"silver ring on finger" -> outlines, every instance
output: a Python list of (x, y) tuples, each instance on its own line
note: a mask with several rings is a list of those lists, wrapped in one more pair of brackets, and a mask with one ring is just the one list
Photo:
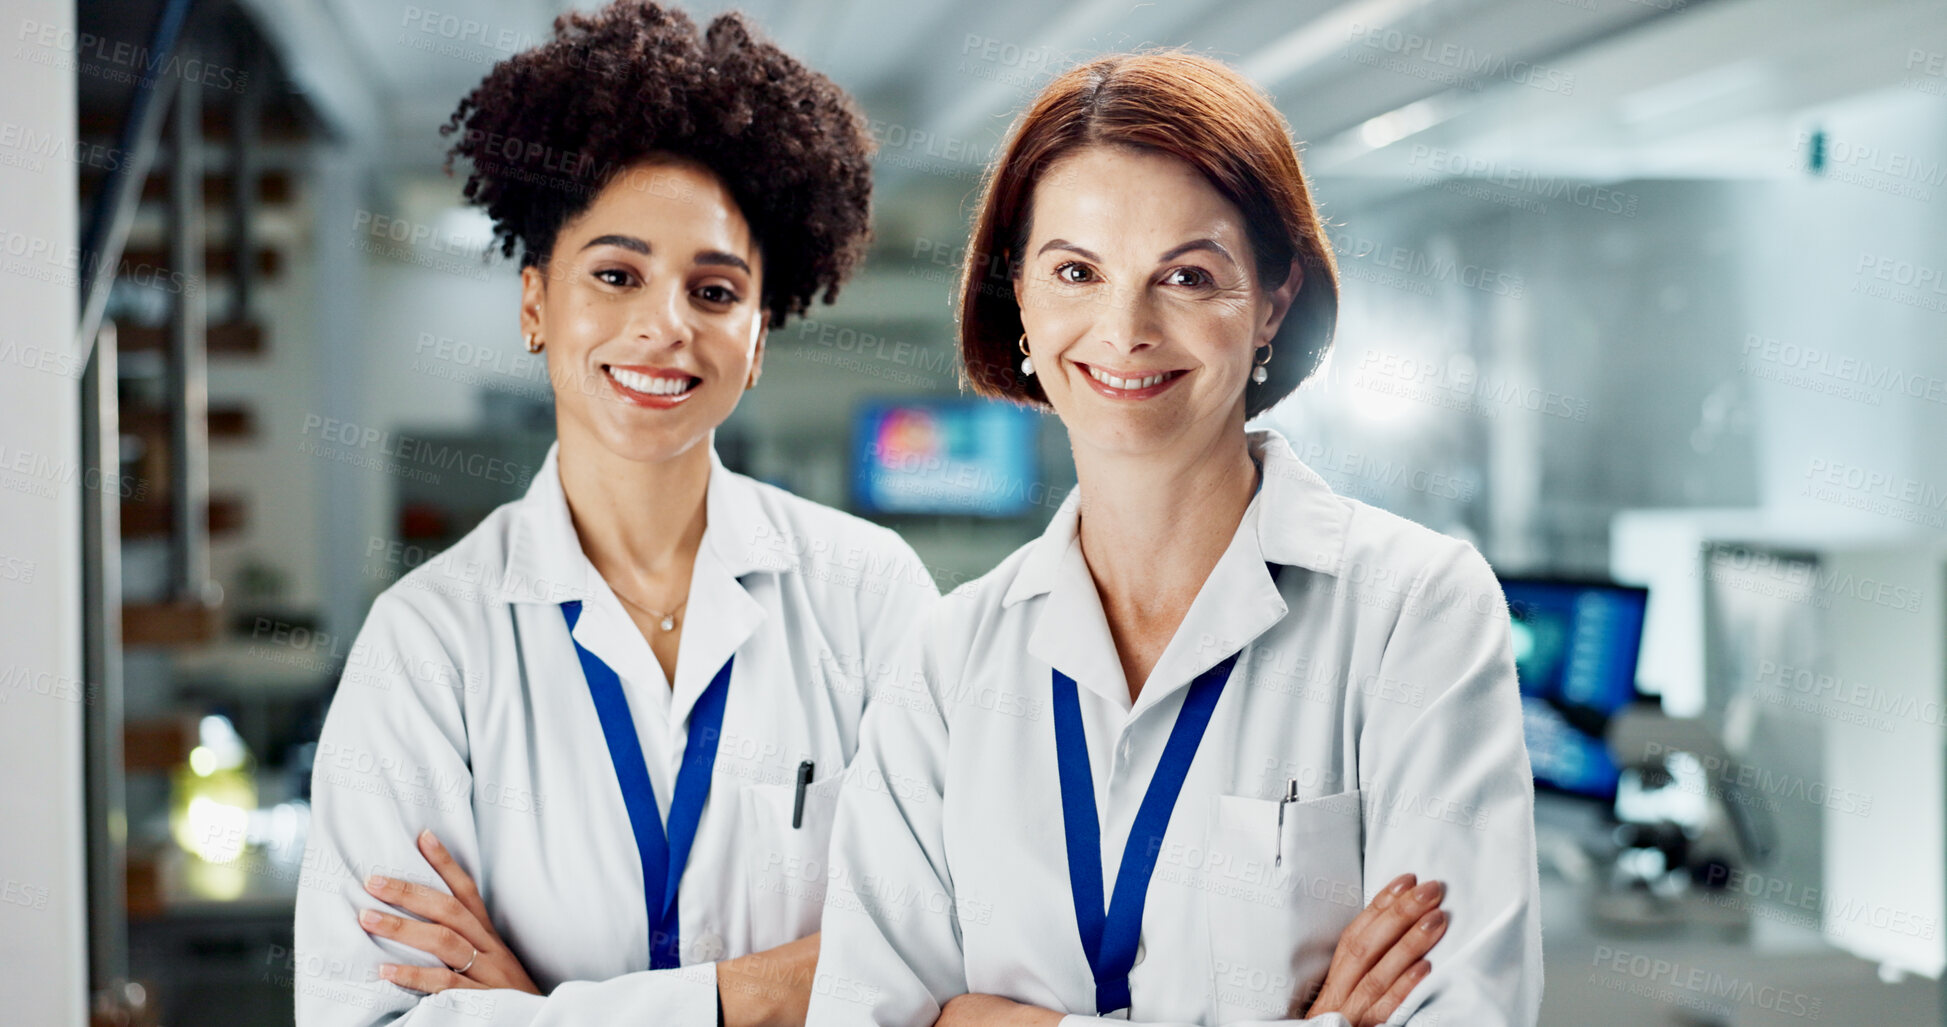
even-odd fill
[(480, 951), (475, 947), (469, 946), (473, 948), (473, 954), (464, 966), (457, 968), (453, 972), (459, 975), (464, 976), (476, 961)]

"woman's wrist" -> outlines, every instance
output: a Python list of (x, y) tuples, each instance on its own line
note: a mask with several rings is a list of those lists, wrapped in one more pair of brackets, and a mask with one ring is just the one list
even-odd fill
[(738, 979), (730, 959), (716, 962), (717, 1000), (717, 1027), (768, 1027), (767, 1018), (755, 1015), (750, 1002), (747, 987)]
[(949, 1000), (938, 1021), (950, 1027), (1055, 1027), (1067, 1016), (1062, 1012), (1015, 1001), (991, 994), (969, 993)]
[(800, 971), (767, 951), (717, 962), (718, 1027), (797, 1027), (802, 1024), (804, 1009), (809, 992), (809, 968)]

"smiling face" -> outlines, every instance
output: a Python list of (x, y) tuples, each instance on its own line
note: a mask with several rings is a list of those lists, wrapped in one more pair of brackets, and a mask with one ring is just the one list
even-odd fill
[(557, 430), (563, 446), (593, 445), (632, 462), (660, 462), (687, 452), (724, 421), (761, 370), (766, 314), (760, 305), (762, 266), (753, 236), (736, 202), (715, 175), (694, 162), (644, 161), (618, 174), (583, 211), (560, 228), (546, 269), (523, 269), (522, 331), (544, 342), (556, 401)]
[(1244, 391), (1255, 351), (1272, 339), (1295, 290), (1297, 275), (1271, 289), (1258, 280), (1253, 252), (1240, 211), (1189, 164), (1165, 154), (1119, 146), (1089, 146), (1050, 166), (1033, 190), (1031, 233), (1022, 252), (1015, 290), (1038, 381), (1077, 446), (1130, 454), (1204, 450), (1225, 431), (1242, 432)]

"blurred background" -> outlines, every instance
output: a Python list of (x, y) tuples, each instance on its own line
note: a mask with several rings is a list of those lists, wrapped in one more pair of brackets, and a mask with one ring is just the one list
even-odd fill
[[(1345, 301), (1334, 354), (1317, 379), (1265, 417), (1337, 490), (1477, 543), (1509, 592), (1538, 800), (1547, 967), (1545, 1025), (1939, 1024), (1947, 887), (1947, 602), (1947, 5), (1935, 0), (990, 0), (757, 0), (742, 6), (776, 41), (856, 94), (876, 140), (876, 245), (838, 303), (771, 335), (766, 374), (717, 439), (729, 466), (899, 529), (949, 588), (1036, 535), (1074, 480), (1060, 424), (958, 391), (949, 300), (977, 180), (1014, 112), (1055, 72), (1102, 52), (1178, 44), (1235, 64), (1271, 93), (1296, 132), (1340, 261)], [(520, 347), (513, 264), (486, 256), (489, 227), (443, 170), (438, 124), (494, 62), (546, 38), (559, 0), (11, 0), (0, 32), (0, 610), (0, 1004), (8, 1023), (281, 1024), (291, 1019), (290, 916), (304, 849), (311, 743), (372, 596), (526, 489), (553, 434), (545, 368)]]

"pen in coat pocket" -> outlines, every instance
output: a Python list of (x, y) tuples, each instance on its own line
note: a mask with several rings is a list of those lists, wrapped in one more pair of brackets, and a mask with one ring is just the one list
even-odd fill
[(807, 789), (813, 777), (814, 763), (810, 760), (804, 760), (798, 765), (792, 824), (793, 829), (801, 829)]
[(1278, 804), (1278, 825), (1276, 849), (1276, 857), (1274, 861), (1274, 866), (1281, 866), (1282, 858), (1282, 845), (1285, 805), (1297, 801), (1298, 793), (1298, 783), (1296, 779), (1288, 779), (1285, 792)]

